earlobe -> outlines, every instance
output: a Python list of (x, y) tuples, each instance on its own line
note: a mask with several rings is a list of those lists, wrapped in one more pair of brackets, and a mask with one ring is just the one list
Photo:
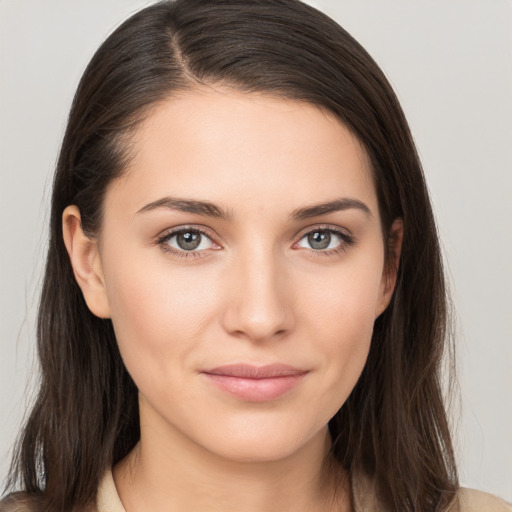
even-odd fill
[(77, 206), (71, 205), (64, 210), (62, 217), (63, 238), (73, 270), (75, 278), (81, 290), (88, 307), (93, 314), (101, 318), (109, 318), (111, 314), (107, 296), (101, 260), (97, 241), (85, 235), (82, 229), (80, 212)]
[(403, 237), (403, 219), (397, 218), (393, 223), (389, 232), (387, 242), (385, 267), (383, 272), (381, 284), (381, 290), (379, 303), (376, 309), (376, 317), (383, 313), (389, 304), (396, 284), (397, 277), (401, 253)]

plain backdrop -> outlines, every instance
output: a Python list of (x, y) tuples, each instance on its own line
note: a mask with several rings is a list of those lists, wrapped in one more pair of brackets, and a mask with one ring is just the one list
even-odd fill
[[(462, 484), (512, 499), (512, 2), (505, 0), (319, 0), (309, 2), (332, 16), (364, 45), (384, 70), (396, 90), (409, 121), (422, 158), (442, 238), (456, 312), (460, 407), (451, 417), (458, 426), (455, 436)], [(7, 474), (9, 453), (37, 376), (34, 348), (34, 322), (46, 246), (49, 195), (52, 175), (70, 103), (81, 73), (100, 42), (127, 16), (151, 2), (136, 0), (0, 0), (0, 485)]]

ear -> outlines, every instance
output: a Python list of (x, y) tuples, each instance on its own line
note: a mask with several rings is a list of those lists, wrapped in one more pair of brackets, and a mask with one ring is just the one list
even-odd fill
[(390, 303), (393, 292), (395, 288), (402, 247), (403, 235), (403, 222), (401, 218), (397, 218), (393, 223), (387, 237), (386, 244), (385, 266), (383, 271), (380, 288), (379, 299), (376, 310), (375, 317), (383, 313)]
[(75, 277), (90, 311), (99, 318), (110, 318), (110, 311), (98, 245), (96, 240), (85, 235), (82, 229), (80, 212), (77, 206), (71, 205), (64, 210), (62, 217), (62, 225), (64, 242), (68, 253)]

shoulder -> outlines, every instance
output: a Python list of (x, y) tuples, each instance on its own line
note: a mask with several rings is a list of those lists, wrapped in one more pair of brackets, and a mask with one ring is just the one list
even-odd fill
[(38, 501), (37, 497), (28, 494), (24, 492), (15, 492), (6, 496), (0, 500), (0, 512), (39, 512), (40, 508), (38, 505)]
[(465, 488), (461, 488), (458, 493), (458, 497), (459, 511), (462, 512), (512, 512), (512, 505), (497, 497), (481, 491)]
[[(445, 512), (512, 512), (512, 504), (509, 503), (493, 495), (481, 491), (465, 488), (459, 488), (452, 502), (445, 510)], [(391, 509), (385, 507), (379, 497), (376, 486), (375, 479), (367, 476), (363, 474), (359, 474), (357, 478), (353, 479), (353, 494), (355, 506), (355, 510), (359, 512), (383, 512)]]

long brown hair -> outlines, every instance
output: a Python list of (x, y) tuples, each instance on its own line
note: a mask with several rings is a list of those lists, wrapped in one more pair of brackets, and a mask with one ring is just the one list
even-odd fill
[(38, 504), (38, 510), (58, 512), (83, 511), (93, 504), (102, 473), (129, 453), (140, 437), (137, 390), (121, 359), (110, 320), (100, 319), (90, 313), (74, 278), (61, 233), (61, 219), (64, 208), (72, 203), (80, 208), (84, 232), (93, 238), (100, 228), (105, 187), (124, 172), (129, 154), (129, 137), (152, 106), (171, 95), (199, 84), (223, 83), (243, 92), (264, 92), (281, 97), (309, 102), (335, 114), (361, 141), (370, 159), (379, 202), (384, 233), (388, 233), (394, 219), (403, 218), (404, 238), (395, 293), (387, 310), (376, 320), (369, 356), (362, 374), (350, 397), (329, 423), (335, 460), (351, 474), (363, 471), (375, 479), (382, 501), (394, 511), (441, 511), (453, 497), (458, 486), (454, 457), (440, 384), (440, 366), (447, 339), (446, 294), (437, 234), (422, 170), (405, 117), (387, 79), (366, 51), (341, 27), (324, 14), (296, 0), (179, 0), (160, 2), (133, 15), (106, 40), (89, 63), (75, 95), (54, 179), (49, 247), (37, 327), (41, 382), (37, 399), (16, 446), (6, 491), (20, 488)]

